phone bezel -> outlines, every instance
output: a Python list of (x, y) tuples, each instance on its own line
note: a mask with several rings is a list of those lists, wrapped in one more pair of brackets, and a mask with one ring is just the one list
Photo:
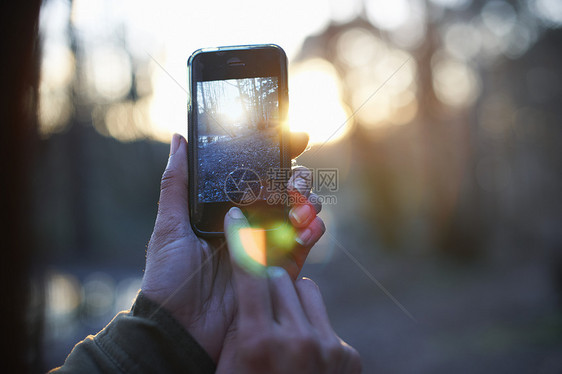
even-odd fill
[[(188, 158), (189, 194), (188, 199), (191, 225), (196, 235), (204, 237), (224, 237), (224, 232), (219, 230), (209, 231), (204, 227), (200, 227), (192, 218), (195, 213), (196, 204), (208, 204), (197, 202), (197, 174), (197, 140), (195, 119), (196, 103), (197, 97), (195, 93), (197, 82), (204, 81), (276, 76), (278, 80), (279, 116), (281, 122), (280, 141), (280, 168), (289, 168), (291, 164), (289, 136), (287, 125), (288, 97), (287, 57), (282, 48), (274, 44), (262, 44), (260, 45), (246, 45), (199, 49), (192, 54), (188, 60), (189, 91), (188, 108)], [(238, 206), (231, 202), (223, 202), (221, 207), (225, 214), (231, 206)], [(222, 226), (223, 217), (216, 217), (216, 225)], [(228, 64), (230, 59), (237, 59), (241, 64)], [(287, 207), (283, 206), (286, 219)]]

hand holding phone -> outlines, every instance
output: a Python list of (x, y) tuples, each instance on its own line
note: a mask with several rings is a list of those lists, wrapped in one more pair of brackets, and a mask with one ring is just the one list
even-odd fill
[[(225, 242), (221, 240), (203, 240), (195, 235), (189, 221), (188, 205), (187, 166), (188, 160), (186, 140), (179, 135), (174, 135), (171, 144), (170, 156), (162, 178), (158, 212), (153, 232), (148, 246), (146, 265), (141, 288), (147, 297), (160, 304), (172, 314), (209, 354), (213, 360), (217, 362), (226, 335), (235, 316), (235, 295), (232, 285), (232, 272), (225, 247)], [(310, 216), (300, 219), (304, 222), (309, 222), (308, 226), (298, 228), (297, 233), (308, 229), (313, 233), (303, 245), (295, 242), (293, 251), (283, 266), (295, 280), (311, 248), (323, 234), (324, 228), (322, 220), (316, 216), (316, 212), (309, 211)], [(306, 137), (296, 134), (292, 138), (292, 153), (295, 157), (306, 148)]]

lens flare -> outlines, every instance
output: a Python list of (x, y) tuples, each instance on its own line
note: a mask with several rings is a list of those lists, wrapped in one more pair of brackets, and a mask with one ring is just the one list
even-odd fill
[(253, 260), (259, 264), (266, 266), (266, 245), (265, 230), (261, 229), (249, 228), (242, 228), (239, 232), (240, 241), (243, 249), (248, 256)]
[(296, 234), (295, 230), (293, 226), (287, 223), (280, 223), (277, 225), (275, 225), (276, 228), (268, 232), (268, 238), (270, 241), (272, 246), (286, 253), (294, 248), (295, 242)]
[(236, 263), (246, 271), (257, 276), (264, 276), (266, 266), (266, 234), (264, 229), (258, 229), (234, 224), (228, 228), (226, 233), (229, 244), (229, 249)]
[(293, 226), (286, 222), (280, 222), (274, 225), (274, 229), (266, 229), (254, 227), (245, 227), (236, 226), (227, 228), (227, 235), (230, 249), (237, 264), (246, 271), (256, 275), (264, 276), (265, 268), (269, 265), (282, 265), (286, 260), (288, 255), (295, 247), (295, 242), (296, 232)]

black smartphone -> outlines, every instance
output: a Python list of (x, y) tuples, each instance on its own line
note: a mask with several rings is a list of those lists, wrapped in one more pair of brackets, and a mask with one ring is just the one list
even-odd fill
[(271, 230), (285, 223), (287, 219), (287, 204), (282, 197), (285, 192), (290, 170), (289, 137), (286, 120), (288, 105), (287, 62), (286, 55), (280, 46), (270, 44), (221, 47), (197, 50), (190, 57), (188, 62), (190, 97), (188, 107), (189, 205), (191, 224), (195, 233), (200, 236), (211, 237), (224, 235), (223, 219), (226, 213), (233, 206), (240, 207), (252, 225)]

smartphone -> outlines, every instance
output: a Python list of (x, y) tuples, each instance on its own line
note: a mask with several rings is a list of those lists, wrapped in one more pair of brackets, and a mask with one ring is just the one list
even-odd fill
[(245, 213), (251, 225), (273, 230), (287, 221), (287, 204), (275, 195), (282, 196), (286, 187), (290, 168), (289, 137), (286, 120), (288, 105), (287, 62), (286, 55), (280, 46), (271, 44), (221, 47), (197, 50), (190, 56), (188, 63), (190, 96), (188, 106), (189, 202), (191, 225), (197, 235), (205, 237), (215, 237), (224, 235), (223, 219), (230, 207), (237, 206)]

